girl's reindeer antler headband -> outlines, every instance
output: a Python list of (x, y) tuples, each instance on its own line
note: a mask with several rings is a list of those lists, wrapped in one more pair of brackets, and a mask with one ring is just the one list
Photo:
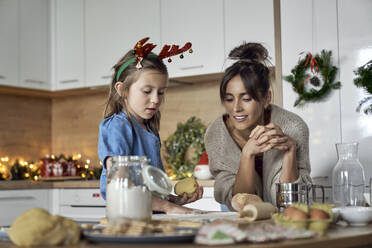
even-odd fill
[[(192, 45), (191, 42), (187, 42), (181, 49), (178, 45), (164, 45), (161, 52), (157, 55), (149, 53), (157, 46), (151, 43), (144, 44), (151, 38), (147, 37), (137, 42), (132, 52), (135, 57), (130, 59), (122, 65), (120, 67), (117, 73), (116, 81), (119, 81), (120, 76), (123, 71), (133, 62), (137, 62), (136, 68), (140, 69), (142, 66), (141, 62), (145, 58), (156, 58), (163, 59), (169, 57), (180, 54), (180, 58), (182, 59), (184, 58), (183, 53), (189, 50), (189, 54), (193, 52), (191, 48)], [(172, 62), (170, 57), (167, 62)]]

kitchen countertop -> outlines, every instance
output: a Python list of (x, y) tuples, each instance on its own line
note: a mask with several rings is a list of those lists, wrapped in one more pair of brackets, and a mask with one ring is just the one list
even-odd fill
[[(62, 181), (64, 180), (52, 181), (39, 181), (17, 180), (12, 181), (0, 181), (0, 190), (8, 190), (31, 189), (47, 189), (70, 188), (99, 188), (99, 180), (70, 180)], [(214, 180), (198, 180), (199, 185), (206, 187), (214, 187)], [(173, 185), (178, 181), (171, 181)]]
[[(346, 247), (372, 247), (372, 224), (369, 225), (360, 227), (345, 227), (337, 225), (333, 225), (331, 229), (328, 232), (327, 236), (307, 239), (289, 240), (267, 243), (258, 244), (250, 243), (244, 243), (229, 245), (219, 245), (218, 248), (228, 248), (226, 247), (237, 248), (243, 247), (260, 248), (264, 247), (273, 248), (295, 248), (293, 247), (310, 248), (314, 247), (323, 248), (335, 247), (339, 248)], [(123, 245), (103, 244), (93, 244), (83, 240), (79, 244), (69, 247), (82, 248), (90, 247), (95, 248), (106, 248), (123, 247)], [(152, 248), (176, 247), (183, 248), (189, 248), (200, 247), (200, 245), (194, 244), (181, 243), (179, 244), (151, 244)], [(16, 248), (17, 246), (13, 245), (8, 241), (0, 240), (0, 247)], [(149, 247), (149, 244), (138, 244), (132, 245), (126, 244), (125, 247), (129, 248), (133, 247), (140, 248), (145, 248)], [(57, 247), (55, 246), (42, 246), (45, 247)]]

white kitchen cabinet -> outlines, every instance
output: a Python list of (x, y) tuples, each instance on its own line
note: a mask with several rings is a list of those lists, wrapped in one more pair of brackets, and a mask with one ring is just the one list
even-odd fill
[(52, 29), (51, 51), (53, 60), (52, 61), (52, 83), (53, 81), (52, 90), (60, 90), (65, 89), (80, 88), (85, 86), (85, 77), (84, 72), (85, 68), (84, 63), (85, 63), (84, 24), (84, 0), (55, 0), (51, 7), (51, 15), (52, 19), (55, 23)]
[[(245, 42), (258, 42), (264, 45), (268, 50), (271, 62), (274, 66), (275, 58), (275, 50), (274, 27), (274, 17), (273, 0), (236, 0), (232, 1), (228, 0), (224, 0), (224, 7), (225, 33), (224, 37), (225, 41), (225, 58), (227, 58), (230, 51), (235, 47)], [(226, 61), (223, 68), (226, 68), (236, 61)]]
[[(285, 0), (281, 2), (281, 19), (282, 55), (283, 75), (289, 75), (293, 67), (297, 64), (301, 52), (310, 52), (313, 54), (319, 53), (322, 49), (332, 50), (332, 56), (333, 62), (337, 67), (339, 63), (338, 56), (337, 39), (337, 22), (336, 1), (308, 0)], [(332, 170), (337, 161), (337, 156), (335, 148), (335, 143), (341, 142), (341, 125), (340, 120), (341, 116), (339, 90), (333, 90), (327, 100), (313, 103), (308, 103), (301, 107), (294, 107), (293, 105), (298, 95), (293, 91), (291, 84), (283, 80), (283, 107), (301, 116), (308, 125), (310, 134), (309, 145), (311, 172), (311, 177), (323, 177), (327, 176), (327, 181), (322, 185), (331, 185), (331, 176)], [(339, 80), (338, 76), (335, 80)]]
[(18, 2), (13, 0), (0, 0), (0, 85), (5, 85), (16, 86), (18, 83), (18, 18)]
[(86, 61), (86, 80), (87, 86), (106, 85), (110, 85), (113, 72), (112, 68), (129, 50), (133, 48), (137, 41), (145, 37), (151, 37), (148, 42), (156, 44), (160, 47), (160, 5), (159, 0), (153, 1), (142, 0), (140, 1), (131, 1), (113, 0), (107, 1), (93, 0), (85, 1), (85, 29)]
[(49, 48), (49, 38), (50, 34), (49, 25), (49, 0), (20, 0), (19, 19), (20, 24), (19, 27), (19, 55), (20, 59), (19, 63), (20, 77), (20, 86), (28, 88), (32, 88), (48, 90), (51, 86), (49, 70), (50, 65)]
[(341, 136), (343, 142), (359, 142), (359, 159), (364, 167), (366, 183), (367, 186), (372, 175), (372, 158), (371, 154), (372, 148), (372, 119), (371, 115), (365, 115), (362, 111), (358, 113), (356, 109), (362, 99), (369, 95), (364, 89), (356, 87), (353, 81), (356, 76), (353, 71), (365, 64), (372, 59), (372, 16), (371, 12), (372, 8), (372, 1), (364, 0), (351, 1), (341, 0), (338, 3), (339, 40), (340, 66), (340, 76), (342, 84), (341, 92), (341, 106), (342, 112), (341, 116), (342, 128), (342, 132)]
[(49, 195), (49, 190), (45, 189), (36, 190), (32, 190), (26, 189), (28, 190), (0, 190), (0, 226), (10, 226), (15, 219), (19, 215), (25, 211), (36, 207), (43, 208), (49, 211), (50, 206)]
[(56, 213), (62, 216), (70, 218), (76, 221), (83, 222), (99, 222), (102, 217), (103, 219), (106, 215), (106, 203), (103, 199), (100, 194), (100, 189), (99, 188), (95, 189), (58, 189), (58, 195), (55, 195), (55, 201), (57, 201), (57, 208)]
[(84, 45), (84, 0), (0, 0), (0, 29), (1, 33), (0, 42), (0, 84), (45, 90), (68, 89), (72, 88), (83, 87), (85, 82), (84, 73), (84, 56), (85, 52)]
[(193, 54), (186, 53), (182, 60), (177, 56), (172, 57), (172, 63), (165, 62), (168, 66), (169, 73), (170, 77), (179, 77), (188, 76), (221, 72), (224, 60), (223, 9), (223, 0), (202, 0), (204, 1), (193, 0), (187, 1), (186, 5), (185, 1), (177, 0), (161, 0), (161, 35), (163, 44), (176, 44), (182, 46), (189, 41), (192, 43)]
[(372, 2), (367, 0), (350, 1), (346, 0), (332, 0), (328, 1), (316, 0), (281, 0), (281, 15), (283, 75), (289, 75), (290, 71), (298, 62), (300, 52), (307, 52), (318, 53), (323, 49), (332, 50), (332, 63), (339, 68), (336, 78), (342, 84), (341, 89), (332, 91), (326, 100), (314, 103), (309, 103), (301, 107), (294, 107), (293, 104), (297, 96), (288, 82), (283, 81), (283, 107), (301, 116), (309, 126), (310, 136), (310, 163), (312, 167), (311, 177), (325, 177), (324, 185), (331, 185), (331, 177), (333, 168), (337, 162), (337, 154), (334, 143), (359, 141), (359, 158), (365, 169), (366, 180), (372, 176), (371, 161), (372, 134), (371, 127), (371, 117), (355, 111), (359, 101), (366, 96), (362, 89), (356, 87), (353, 82), (355, 76), (353, 72), (357, 67), (363, 65), (372, 58), (372, 30), (370, 24), (372, 20), (371, 14)]

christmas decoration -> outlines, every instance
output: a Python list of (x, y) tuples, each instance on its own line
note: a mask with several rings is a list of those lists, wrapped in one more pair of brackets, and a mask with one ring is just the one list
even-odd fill
[[(335, 78), (338, 68), (331, 64), (331, 58), (332, 52), (330, 51), (322, 50), (321, 53), (314, 56), (310, 53), (307, 54), (305, 58), (300, 60), (298, 63), (291, 71), (292, 74), (284, 77), (285, 80), (292, 84), (293, 88), (298, 95), (298, 97), (295, 102), (293, 106), (301, 105), (305, 102), (314, 102), (318, 101), (323, 100), (328, 96), (332, 89), (338, 89), (342, 86), (340, 82), (334, 82)], [(307, 81), (310, 81), (311, 86), (306, 84)], [(311, 74), (308, 73), (309, 69)], [(318, 75), (322, 78), (320, 79)], [(321, 85), (322, 80), (323, 84)], [(320, 87), (320, 89), (316, 89)]]
[(370, 95), (361, 100), (359, 104), (359, 105), (356, 109), (358, 113), (364, 104), (365, 106), (369, 101), (370, 103), (363, 111), (366, 115), (371, 114), (372, 114), (372, 60), (371, 60), (364, 65), (360, 67), (356, 70), (354, 72), (357, 77), (354, 80), (354, 84), (358, 87), (364, 88), (364, 90)]
[(0, 180), (31, 180), (36, 181), (47, 178), (51, 179), (55, 178), (66, 179), (73, 177), (80, 177), (83, 179), (99, 179), (102, 171), (102, 165), (99, 161), (99, 165), (91, 165), (91, 161), (88, 159), (84, 161), (81, 159), (81, 155), (79, 153), (77, 156), (67, 157), (63, 154), (57, 157), (53, 155), (47, 155), (39, 161), (37, 163), (29, 162), (19, 159), (12, 160), (7, 157), (1, 157), (0, 162)]
[[(137, 62), (136, 67), (138, 69), (143, 68), (141, 63), (144, 58), (149, 57), (156, 57), (162, 59), (173, 56), (180, 54), (181, 60), (184, 56), (183, 53), (189, 50), (189, 54), (193, 52), (191, 49), (192, 43), (188, 42), (181, 48), (177, 45), (164, 45), (162, 49), (158, 55), (149, 53), (157, 46), (155, 44), (151, 43), (144, 44), (151, 38), (147, 37), (138, 41), (133, 48), (132, 53), (136, 57), (130, 59), (120, 66), (117, 73), (116, 77), (116, 81), (119, 81), (120, 76), (123, 71), (133, 62)], [(168, 61), (169, 63), (173, 61), (169, 58)]]
[[(167, 169), (167, 172), (171, 179), (180, 179), (191, 176), (195, 166), (198, 162), (201, 156), (205, 150), (204, 141), (204, 136), (206, 127), (201, 121), (201, 120), (195, 117), (192, 117), (185, 122), (187, 123), (178, 123), (176, 131), (171, 135), (168, 138), (164, 143), (165, 145), (165, 159), (169, 166)], [(191, 156), (187, 156), (188, 154), (192, 154)]]

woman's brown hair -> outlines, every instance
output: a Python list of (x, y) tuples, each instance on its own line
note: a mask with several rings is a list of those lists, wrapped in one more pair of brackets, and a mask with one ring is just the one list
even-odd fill
[[(164, 74), (168, 75), (168, 72), (166, 66), (161, 59), (154, 54), (150, 53), (153, 56), (148, 56), (144, 58), (141, 62), (142, 68), (136, 68), (137, 62), (130, 63), (124, 70), (121, 74), (118, 81), (122, 82), (124, 87), (124, 92), (126, 95), (131, 85), (138, 80), (140, 73), (147, 70), (154, 70)], [(124, 96), (120, 96), (117, 92), (115, 88), (117, 74), (120, 67), (129, 60), (135, 58), (135, 55), (133, 54), (133, 50), (130, 50), (120, 59), (118, 63), (113, 66), (114, 72), (110, 86), (110, 89), (104, 112), (104, 118), (106, 118), (119, 113), (123, 110), (125, 110), (130, 121), (132, 122), (131, 117), (128, 111), (124, 100)], [(150, 128), (153, 132), (158, 133), (160, 124), (160, 120), (161, 114), (158, 110), (155, 115), (150, 119), (147, 122)]]
[(222, 103), (225, 98), (227, 85), (231, 79), (238, 75), (241, 77), (242, 81), (247, 92), (254, 100), (259, 101), (263, 99), (267, 94), (270, 88), (270, 71), (268, 67), (264, 64), (268, 59), (268, 52), (265, 47), (258, 43), (243, 43), (243, 44), (233, 49), (229, 54), (229, 58), (237, 61), (232, 65), (226, 69), (220, 85), (220, 98)]

